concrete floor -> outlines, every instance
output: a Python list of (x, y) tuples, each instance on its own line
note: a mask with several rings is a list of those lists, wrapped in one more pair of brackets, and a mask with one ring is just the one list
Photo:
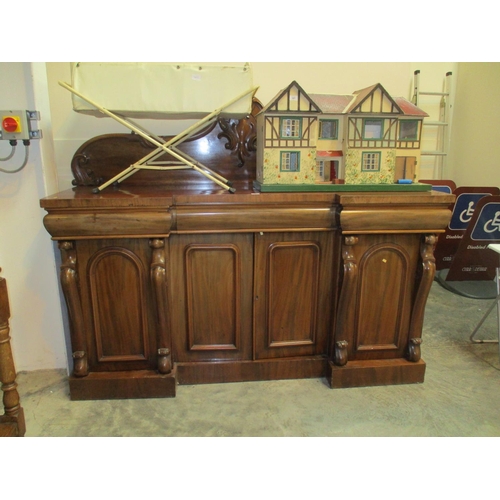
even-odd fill
[[(69, 401), (66, 372), (53, 370), (19, 373), (17, 381), (26, 419), (27, 437), (41, 436), (66, 437), (89, 436), (103, 437), (108, 436), (289, 436), (293, 437), (364, 436), (455, 436), (500, 436), (500, 368), (498, 344), (470, 344), (469, 336), (491, 301), (470, 299), (453, 294), (434, 282), (427, 305), (423, 335), (422, 358), (428, 363), (424, 384), (330, 390), (322, 379), (274, 381), (190, 386), (178, 386), (177, 398), (103, 401)], [(495, 339), (497, 330), (496, 315), (493, 311), (476, 337)]]

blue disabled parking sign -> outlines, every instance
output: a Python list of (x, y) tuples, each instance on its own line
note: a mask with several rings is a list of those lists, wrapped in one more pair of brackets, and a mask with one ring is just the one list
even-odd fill
[(478, 203), (470, 223), (461, 240), (446, 277), (446, 281), (492, 281), (495, 276), (496, 268), (499, 264), (497, 254), (488, 249), (488, 244), (500, 242), (500, 195), (484, 196)]
[[(444, 233), (440, 235), (434, 252), (436, 261), (436, 270), (450, 269), (459, 247), (466, 234), (470, 230), (476, 219), (476, 210), (483, 205), (483, 199), (488, 199), (492, 196), (496, 196), (500, 195), (500, 189), (497, 187), (485, 186), (462, 186), (454, 190), (455, 202), (449, 207), (452, 213), (449, 224)], [(441, 181), (441, 183), (448, 183), (448, 181)]]
[(490, 193), (463, 193), (458, 195), (455, 204), (449, 226), (450, 229), (454, 230), (465, 231), (472, 218), (476, 206), (479, 200), (485, 196), (490, 195)]
[(481, 241), (500, 240), (500, 203), (491, 202), (487, 202), (481, 209), (478, 217), (471, 232), (471, 239), (475, 241)]

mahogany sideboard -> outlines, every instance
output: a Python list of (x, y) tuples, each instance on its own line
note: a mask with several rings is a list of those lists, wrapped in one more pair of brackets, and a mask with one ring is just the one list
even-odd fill
[(312, 377), (326, 377), (331, 388), (424, 382), (425, 367), (420, 348), (425, 305), (435, 272), (433, 250), (437, 237), (449, 221), (453, 196), (437, 192), (334, 192), (260, 193), (251, 187), (255, 175), (254, 129), (251, 123), (222, 122), (183, 146), (193, 157), (199, 156), (232, 181), (237, 192), (230, 194), (193, 171), (161, 172), (142, 171), (121, 184), (94, 194), (93, 187), (143, 155), (146, 142), (132, 134), (114, 134), (91, 139), (76, 152), (72, 165), (75, 188), (41, 199), (41, 206), (48, 212), (43, 221), (47, 230), (58, 243), (62, 257), (60, 276), (70, 322), (73, 369), (69, 381), (72, 400), (176, 396), (176, 385)]

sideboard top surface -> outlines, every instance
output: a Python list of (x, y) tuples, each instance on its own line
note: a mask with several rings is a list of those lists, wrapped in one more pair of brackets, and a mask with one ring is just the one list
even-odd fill
[(46, 209), (79, 208), (127, 208), (167, 207), (191, 204), (242, 204), (246, 205), (283, 203), (302, 204), (339, 204), (344, 206), (359, 205), (379, 206), (426, 205), (447, 206), (454, 202), (454, 196), (437, 191), (419, 192), (383, 193), (351, 192), (347, 193), (331, 192), (261, 193), (245, 185), (241, 187), (236, 186), (236, 193), (231, 194), (220, 188), (206, 189), (181, 188), (174, 190), (162, 187), (155, 188), (150, 186), (135, 186), (118, 188), (110, 187), (98, 194), (94, 194), (91, 187), (77, 187), (60, 192), (44, 198), (40, 202), (41, 207)]

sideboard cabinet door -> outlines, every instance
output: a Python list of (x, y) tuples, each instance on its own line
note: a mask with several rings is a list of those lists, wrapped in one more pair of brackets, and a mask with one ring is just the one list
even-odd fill
[[(348, 361), (363, 360), (404, 358), (408, 347), (411, 313), (416, 290), (416, 278), (419, 260), (420, 234), (374, 235), (344, 238), (344, 270), (346, 262), (350, 264), (346, 272), (351, 275), (344, 277), (343, 294), (352, 296), (349, 303), (344, 305), (343, 318), (339, 318), (336, 341), (348, 341)], [(346, 288), (352, 288), (352, 295)]]
[(254, 293), (255, 315), (254, 335), (255, 339), (255, 359), (262, 359), (320, 355), (327, 355), (327, 341), (332, 315), (333, 296), (336, 280), (334, 276), (334, 231), (320, 232), (260, 233), (255, 234), (255, 289)]
[(111, 239), (109, 240), (82, 240), (76, 242), (79, 283), (88, 355), (89, 371), (105, 371), (155, 369), (157, 348), (155, 312), (149, 277), (151, 250), (147, 239)]
[(170, 281), (171, 323), (174, 361), (179, 362), (230, 360), (250, 360), (252, 345), (251, 334), (252, 330), (253, 246), (253, 234), (174, 234), (169, 238), (170, 252)]

